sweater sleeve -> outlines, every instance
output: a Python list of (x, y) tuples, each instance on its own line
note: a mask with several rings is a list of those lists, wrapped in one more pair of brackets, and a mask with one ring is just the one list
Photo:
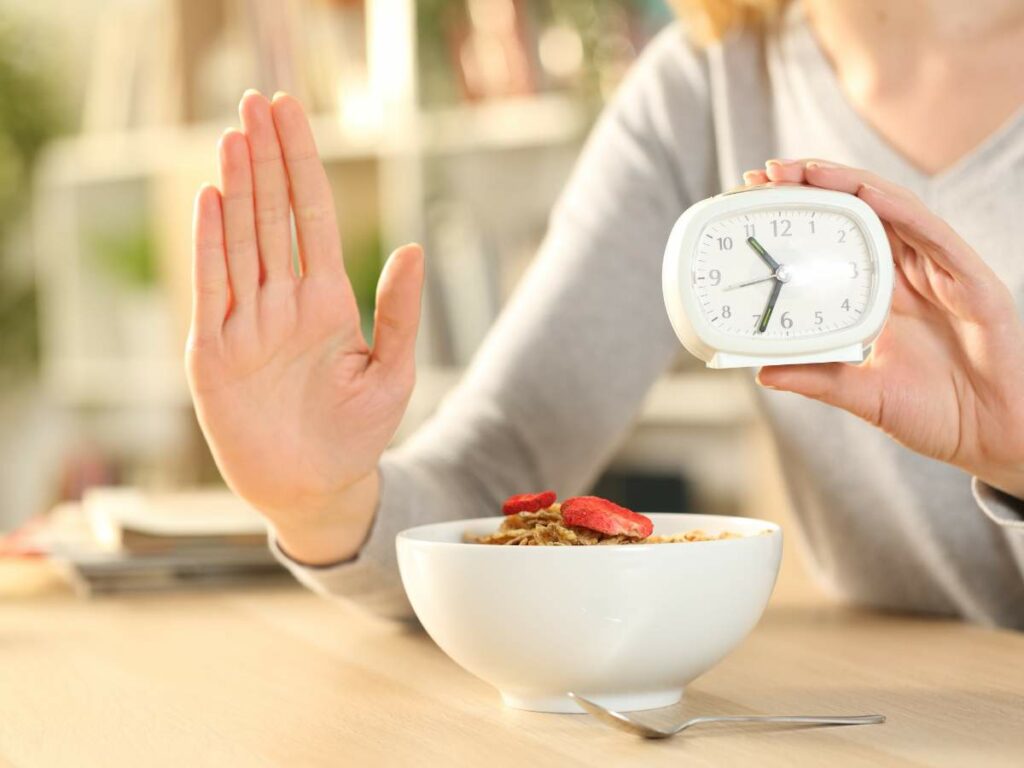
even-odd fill
[(1009, 495), (995, 489), (975, 477), (972, 481), (972, 492), (977, 503), (982, 512), (1001, 530), (1014, 557), (1021, 574), (1024, 579), (1024, 500)]
[(682, 27), (668, 27), (647, 48), (596, 125), (550, 219), (548, 232), (537, 256), (460, 383), (431, 420), (402, 446), (385, 454), (381, 463), (381, 497), (371, 532), (356, 559), (323, 568), (302, 566), (271, 543), (279, 558), (302, 583), (319, 592), (353, 601), (377, 613), (401, 618), (409, 612), (396, 567), (395, 533), (413, 525), (496, 514), (502, 499), (511, 494), (549, 488), (564, 496), (584, 490), (608, 460), (634, 419), (651, 384), (666, 368), (680, 349), (664, 312), (660, 278), (663, 249), (673, 222), (690, 202), (713, 193), (716, 177), (705, 59), (688, 46)]
[(997, 525), (1008, 532), (1019, 532), (1024, 539), (1024, 499), (1019, 499), (1002, 492), (988, 485), (977, 478), (972, 479), (972, 491), (975, 499), (984, 514)]

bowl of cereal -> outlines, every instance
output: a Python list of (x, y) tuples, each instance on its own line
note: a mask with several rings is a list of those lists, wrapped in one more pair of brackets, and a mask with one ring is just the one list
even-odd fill
[(581, 712), (567, 693), (571, 691), (614, 709), (635, 710), (667, 706), (678, 701), (687, 685), (733, 650), (758, 622), (773, 589), (781, 558), (782, 534), (778, 525), (750, 518), (687, 514), (637, 514), (597, 497), (579, 497), (557, 503), (551, 492), (512, 497), (505, 503), (504, 515), (418, 526), (399, 533), (396, 543), (401, 577), (412, 608), (431, 638), (461, 667), (497, 688), (508, 707), (545, 712)]

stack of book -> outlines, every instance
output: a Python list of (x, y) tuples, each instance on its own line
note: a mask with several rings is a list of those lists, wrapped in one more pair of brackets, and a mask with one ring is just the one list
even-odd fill
[(97, 594), (263, 584), (286, 579), (286, 572), (274, 559), (267, 546), (266, 525), (257, 513), (229, 492), (217, 490), (176, 493), (154, 493), (119, 487), (90, 489), (80, 503), (61, 504), (52, 514), (45, 548), (77, 590), (84, 594)]

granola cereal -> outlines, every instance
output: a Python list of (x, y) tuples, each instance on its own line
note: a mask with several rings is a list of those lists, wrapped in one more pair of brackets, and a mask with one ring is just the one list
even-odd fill
[[(493, 545), (534, 546), (588, 546), (593, 545), (675, 543), (709, 541), (742, 538), (741, 534), (728, 531), (717, 534), (709, 534), (699, 529), (670, 535), (640, 535), (617, 532), (613, 534), (580, 525), (569, 525), (563, 516), (562, 504), (555, 502), (543, 508), (532, 509), (518, 502), (525, 498), (539, 498), (541, 494), (512, 496), (513, 503), (505, 502), (506, 517), (495, 533), (479, 536), (465, 535), (465, 542)], [(597, 497), (580, 497), (563, 502), (570, 506), (584, 502), (590, 510), (600, 507), (601, 515), (597, 524), (609, 531), (636, 531), (636, 527), (617, 525), (620, 519), (630, 523), (641, 517), (649, 524), (642, 531), (651, 530), (648, 518)], [(554, 496), (551, 492), (545, 492), (544, 501)], [(525, 511), (510, 511), (525, 507)]]

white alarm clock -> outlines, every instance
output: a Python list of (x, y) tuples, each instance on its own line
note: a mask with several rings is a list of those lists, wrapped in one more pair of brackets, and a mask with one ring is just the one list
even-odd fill
[(663, 265), (663, 294), (670, 321), (684, 347), (712, 369), (824, 362), (861, 362), (885, 323), (892, 299), (894, 274), (890, 245), (879, 218), (865, 202), (850, 194), (799, 185), (771, 184), (721, 194), (690, 206), (674, 224), (666, 249)]

